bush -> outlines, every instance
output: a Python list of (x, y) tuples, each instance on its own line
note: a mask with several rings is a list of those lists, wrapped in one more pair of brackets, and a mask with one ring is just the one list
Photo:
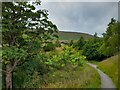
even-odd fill
[(47, 54), (43, 54), (39, 53), (38, 54), (33, 56), (28, 62), (22, 63), (21, 66), (20, 64), (18, 68), (16, 68), (14, 73), (13, 74), (13, 80), (14, 88), (36, 88), (43, 83), (44, 83), (44, 81), (40, 79), (43, 77), (43, 76), (50, 72), (50, 70), (48, 66), (44, 63), (46, 60), (47, 59), (45, 55)]
[(55, 52), (53, 53), (50, 52), (48, 56), (47, 54), (48, 57), (46, 58), (48, 58), (46, 62), (45, 63), (49, 65), (55, 69), (56, 68), (57, 69), (61, 69), (65, 67), (65, 66), (69, 64), (74, 65), (80, 66), (83, 65), (84, 62), (86, 58), (85, 56), (81, 55), (81, 52), (79, 51), (75, 52), (77, 51), (71, 47), (67, 46), (65, 46), (64, 48), (63, 46), (63, 51), (62, 51), (58, 53)]
[(55, 50), (55, 45), (51, 42), (50, 42), (46, 44), (43, 49), (45, 50), (43, 51), (50, 51)]
[(69, 46), (72, 46), (74, 44), (73, 40), (70, 40)]
[(82, 54), (86, 56), (88, 60), (92, 60), (99, 61), (103, 60), (105, 57), (99, 50), (100, 47), (102, 43), (102, 40), (99, 38), (96, 39), (96, 38), (92, 39), (89, 39), (89, 42), (88, 40), (84, 46), (83, 46), (82, 50)]
[(80, 38), (77, 42), (73, 43), (73, 47), (79, 50), (83, 50), (82, 49), (86, 42), (83, 37), (80, 37)]
[(61, 47), (61, 44), (58, 39), (57, 41), (56, 39), (55, 44), (56, 47)]

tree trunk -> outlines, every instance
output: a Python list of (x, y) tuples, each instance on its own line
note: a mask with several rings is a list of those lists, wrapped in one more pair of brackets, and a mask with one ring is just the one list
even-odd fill
[(12, 74), (13, 74), (11, 70), (12, 68), (12, 63), (11, 61), (8, 65), (7, 63), (6, 70), (6, 90), (12, 90)]

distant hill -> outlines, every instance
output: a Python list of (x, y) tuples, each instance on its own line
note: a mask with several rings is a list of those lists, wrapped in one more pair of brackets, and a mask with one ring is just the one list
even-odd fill
[(59, 31), (58, 33), (59, 39), (60, 40), (78, 40), (81, 36), (86, 40), (90, 39), (88, 38), (93, 38), (93, 35), (88, 34), (84, 33), (72, 32)]

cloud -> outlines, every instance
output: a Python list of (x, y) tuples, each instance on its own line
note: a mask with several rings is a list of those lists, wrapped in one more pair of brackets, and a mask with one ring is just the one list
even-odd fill
[(41, 0), (44, 2), (118, 2), (120, 0)]
[(118, 13), (117, 6), (117, 2), (42, 2), (42, 8), (44, 8), (48, 10), (49, 12), (49, 19), (58, 26), (59, 30), (71, 31), (78, 32), (84, 32), (88, 33), (93, 34), (96, 32), (97, 32), (99, 36), (104, 32), (105, 32), (107, 25), (110, 21), (111, 18), (114, 17), (117, 19), (117, 11)]

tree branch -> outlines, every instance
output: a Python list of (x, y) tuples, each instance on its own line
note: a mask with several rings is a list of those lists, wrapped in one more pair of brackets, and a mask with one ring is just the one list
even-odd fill
[(14, 64), (8, 73), (11, 73), (15, 68), (21, 59), (20, 59), (16, 61), (15, 62)]

